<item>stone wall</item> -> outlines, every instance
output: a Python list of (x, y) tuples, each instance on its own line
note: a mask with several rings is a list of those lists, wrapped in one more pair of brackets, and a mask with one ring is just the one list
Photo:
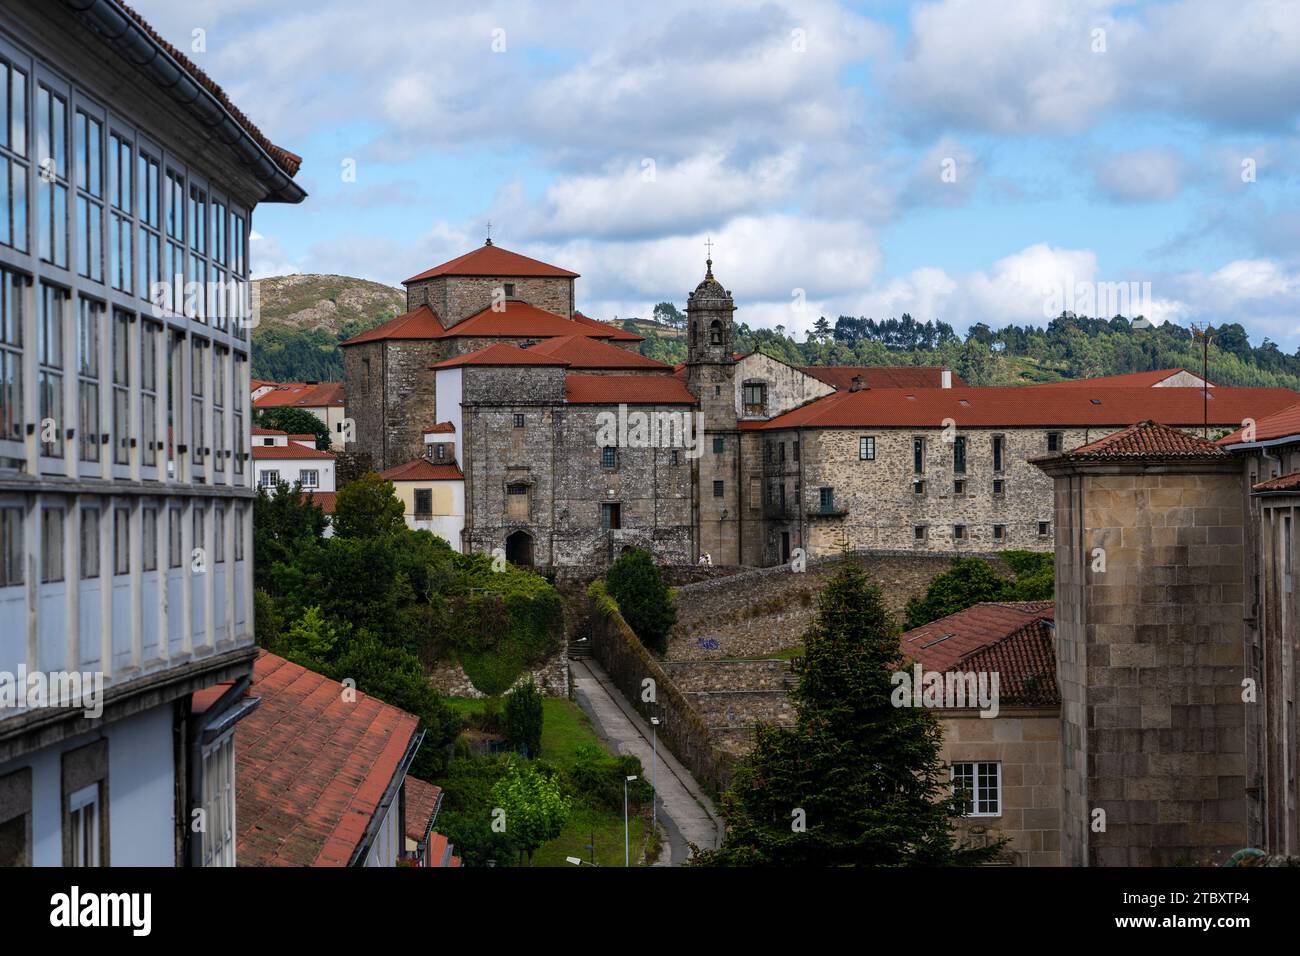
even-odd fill
[[(1246, 666), (1244, 619), (1249, 611), (1243, 596), (1244, 514), (1237, 462), (1178, 465), (1070, 466), (1056, 477), (1060, 539), (1057, 555), (1058, 674), (1063, 698), (1063, 861), (1069, 865), (1131, 865), (1218, 864), (1247, 843), (1246, 709), (1241, 682)], [(1106, 829), (1096, 833), (1088, 824), (1096, 810), (1105, 811)], [(1094, 549), (1104, 552), (1105, 570), (1094, 569)]]
[(562, 277), (527, 277), (441, 276), (407, 284), (407, 310), (413, 310), (427, 303), (448, 329), (490, 307), (493, 303), (494, 290), (503, 289), (506, 283), (514, 284), (514, 297), (536, 307), (572, 319), (574, 305), (574, 279)]
[(355, 440), (347, 449), (368, 452), (378, 469), (393, 467), (419, 457), (423, 451), (423, 428), (437, 421), (434, 374), (428, 367), (445, 357), (445, 343), (433, 340), (393, 340), (360, 343), (343, 349), (348, 400), (347, 413), (355, 422)]
[[(539, 690), (544, 696), (566, 697), (570, 694), (567, 647), (538, 667), (521, 675), (511, 689), (527, 682), (531, 676)], [(429, 672), (429, 681), (441, 693), (448, 696), (480, 699), (488, 696), (476, 688), (459, 663), (443, 662)]]

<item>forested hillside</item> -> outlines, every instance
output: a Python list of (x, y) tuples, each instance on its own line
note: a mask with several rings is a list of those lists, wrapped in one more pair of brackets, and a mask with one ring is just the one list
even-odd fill
[[(1140, 319), (1092, 319), (1065, 312), (1044, 327), (1008, 325), (997, 330), (979, 322), (962, 335), (942, 321), (917, 322), (910, 315), (882, 320), (860, 317), (821, 318), (801, 343), (783, 329), (754, 329), (741, 322), (737, 327), (736, 346), (739, 351), (760, 350), (792, 365), (948, 365), (973, 385), (1015, 385), (1180, 366), (1199, 371), (1202, 361), (1201, 345), (1187, 328), (1172, 324), (1153, 326)], [(403, 290), (343, 276), (297, 275), (260, 280), (261, 320), (254, 332), (253, 377), (279, 381), (342, 380), (342, 355), (336, 344), (401, 312), (405, 303)], [(1300, 350), (1288, 355), (1267, 338), (1255, 346), (1240, 323), (1228, 323), (1218, 328), (1209, 350), (1209, 378), (1222, 384), (1287, 387), (1300, 390)], [(686, 358), (685, 315), (672, 303), (659, 303), (650, 319), (627, 319), (618, 324), (643, 336), (642, 354), (674, 365)]]

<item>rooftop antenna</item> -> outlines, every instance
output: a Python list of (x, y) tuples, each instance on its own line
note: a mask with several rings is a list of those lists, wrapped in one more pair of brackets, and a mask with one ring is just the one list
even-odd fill
[(491, 246), (493, 245), (491, 237), (491, 229), (492, 225), (489, 220), (486, 224), (487, 234), (485, 244), (487, 246)]
[(1203, 348), (1203, 365), (1202, 384), (1201, 388), (1203, 393), (1203, 438), (1208, 438), (1208, 347), (1217, 332), (1211, 323), (1207, 322), (1204, 326), (1193, 323), (1191, 328), (1195, 338), (1201, 340)]

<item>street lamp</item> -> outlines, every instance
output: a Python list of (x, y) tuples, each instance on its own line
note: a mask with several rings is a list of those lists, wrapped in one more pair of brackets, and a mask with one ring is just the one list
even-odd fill
[(652, 729), (652, 832), (657, 833), (657, 728), (660, 723), (659, 717), (651, 717), (650, 721)]
[(628, 775), (625, 779), (625, 792), (624, 811), (625, 833), (625, 867), (630, 867), (630, 834), (628, 812), (628, 784), (638, 779), (637, 775)]

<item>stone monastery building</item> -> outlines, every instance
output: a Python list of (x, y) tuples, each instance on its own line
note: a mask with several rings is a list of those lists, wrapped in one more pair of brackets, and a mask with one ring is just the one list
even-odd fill
[(540, 565), (602, 565), (630, 546), (645, 547), (664, 562), (763, 565), (785, 563), (800, 548), (811, 558), (846, 548), (980, 553), (1009, 548), (1051, 550), (1054, 536), (1053, 481), (1028, 460), (1087, 444), (1145, 419), (1216, 437), (1294, 404), (1296, 395), (1284, 389), (1218, 387), (1183, 369), (1025, 387), (969, 387), (947, 368), (793, 367), (760, 353), (738, 354), (733, 345), (735, 301), (707, 264), (705, 276), (688, 298), (688, 359), (678, 368), (639, 355), (640, 337), (578, 311), (575, 273), (501, 248), (488, 240), (484, 246), (405, 280), (407, 312), (344, 343), (348, 404), (357, 439), (347, 447), (367, 453), (382, 471), (423, 459), (440, 466), (428, 489), (411, 482), (416, 521), (442, 530), (459, 551), (504, 549), (511, 562)]

